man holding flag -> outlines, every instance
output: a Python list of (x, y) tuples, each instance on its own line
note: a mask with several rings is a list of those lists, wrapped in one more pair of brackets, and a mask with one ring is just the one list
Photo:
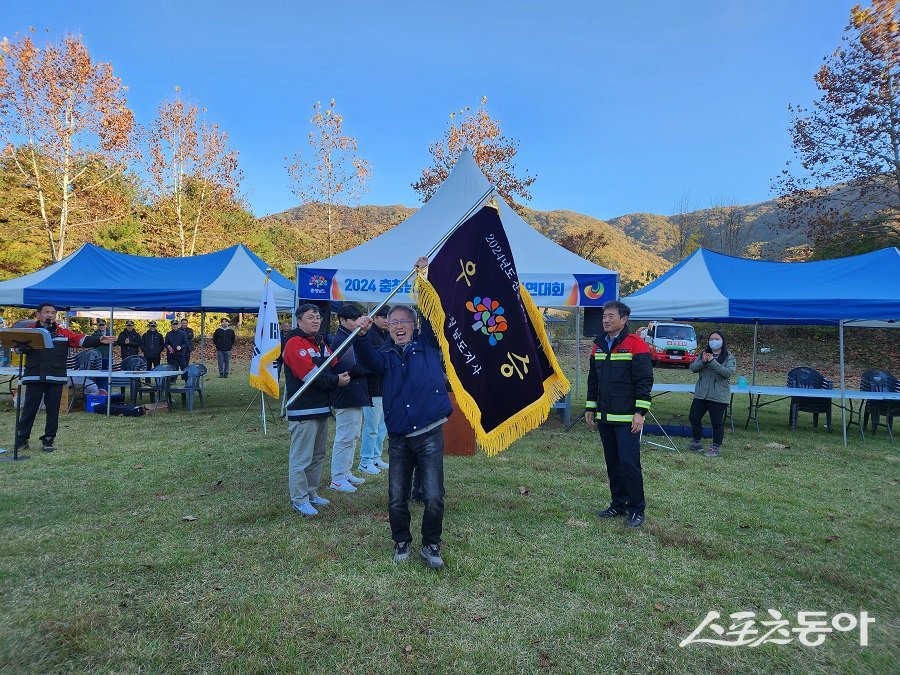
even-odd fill
[[(443, 460), (444, 439), (442, 426), (453, 410), (447, 392), (438, 341), (426, 322), (421, 332), (416, 329), (416, 311), (398, 304), (388, 314), (388, 327), (392, 340), (376, 351), (368, 337), (356, 341), (356, 355), (361, 365), (372, 373), (383, 377), (383, 396), (385, 421), (389, 436), (389, 516), (394, 544), (394, 561), (399, 563), (409, 559), (411, 546), (409, 499), (412, 475), (415, 469), (421, 481), (424, 510), (421, 529), (422, 545), (419, 553), (429, 568), (438, 569), (444, 565), (440, 552), (444, 503)], [(372, 327), (374, 321), (367, 315), (356, 321), (362, 335)], [(428, 264), (427, 257), (417, 260), (417, 267), (424, 269)]]
[[(497, 202), (484, 203), (493, 195), (493, 188), (484, 194), (401, 283), (418, 273), (415, 286), (419, 305), (427, 321), (416, 331), (416, 311), (399, 305), (389, 311), (388, 327), (393, 342), (376, 351), (367, 338), (356, 342), (356, 355), (362, 368), (384, 376), (383, 395), (385, 421), (389, 436), (389, 511), (396, 562), (408, 560), (411, 541), (407, 501), (412, 470), (422, 474), (425, 509), (423, 519), (421, 556), (432, 570), (443, 566), (440, 549), (444, 500), (443, 477), (443, 424), (452, 410), (447, 392), (443, 365), (454, 392), (457, 404), (474, 429), (478, 444), (489, 454), (496, 454), (545, 421), (554, 402), (567, 393), (569, 385), (549, 344), (539, 310), (519, 280)], [(371, 329), (372, 317), (360, 317), (350, 338)], [(314, 379), (292, 397), (298, 399)], [(434, 254), (428, 277), (423, 272)], [(390, 301), (394, 290), (375, 311)]]
[[(444, 501), (443, 478), (443, 423), (452, 409), (444, 382), (443, 361), (459, 407), (474, 429), (478, 443), (488, 454), (496, 454), (545, 420), (553, 403), (568, 390), (568, 383), (547, 340), (541, 316), (528, 292), (520, 284), (509, 244), (497, 208), (487, 204), (450, 233), (438, 246), (427, 279), (423, 272), (429, 261), (423, 257), (417, 261), (419, 304), (426, 318), (421, 334), (415, 332), (415, 311), (402, 306), (391, 309), (388, 326), (394, 343), (376, 352), (362, 340), (358, 341), (357, 355), (363, 368), (384, 375), (383, 402), (389, 438), (390, 515), (396, 562), (407, 559), (410, 542), (407, 499), (412, 468), (422, 475), (425, 514), (423, 518), (421, 556), (433, 570), (443, 566), (439, 548)], [(358, 322), (361, 332), (373, 324), (368, 316)]]

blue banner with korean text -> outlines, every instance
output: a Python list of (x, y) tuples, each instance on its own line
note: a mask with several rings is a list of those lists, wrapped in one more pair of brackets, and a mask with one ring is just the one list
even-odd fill
[(433, 327), (443, 351), (449, 379), (458, 405), (474, 428), (479, 445), (490, 455), (499, 453), (516, 440), (545, 421), (553, 404), (569, 391), (569, 383), (561, 370), (547, 338), (542, 317), (528, 291), (519, 281), (509, 244), (497, 210), (488, 205), (460, 226), (449, 238), (430, 262), (426, 277), (420, 274), (416, 286), (420, 308)]

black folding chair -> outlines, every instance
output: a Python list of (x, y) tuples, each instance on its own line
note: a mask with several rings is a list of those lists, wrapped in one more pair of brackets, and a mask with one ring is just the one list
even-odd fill
[[(158, 378), (148, 378), (149, 383), (143, 384), (136, 380), (135, 397), (139, 396), (143, 401), (143, 393), (149, 393), (151, 402), (167, 400), (168, 396), (167, 391), (171, 378), (156, 377)], [(167, 364), (162, 364), (153, 368), (150, 372), (172, 371), (177, 369)]]
[[(880, 423), (881, 415), (885, 417), (884, 425), (887, 429), (890, 440), (893, 444), (892, 424), (895, 416), (900, 416), (900, 401), (880, 400), (866, 400), (865, 405), (862, 425), (863, 429), (868, 426), (870, 416), (872, 421), (872, 434), (874, 435)], [(860, 387), (861, 391), (900, 393), (900, 380), (886, 371), (880, 370), (867, 370), (862, 374)]]
[[(789, 419), (791, 429), (796, 432), (799, 412), (805, 412), (813, 414), (813, 427), (818, 427), (819, 414), (825, 413), (826, 419), (825, 430), (832, 430), (832, 398), (817, 398), (797, 396), (791, 396)], [(819, 389), (833, 390), (833, 383), (816, 370), (806, 367), (799, 367), (791, 370), (787, 377), (787, 387), (792, 388)]]
[(201, 385), (201, 378), (209, 371), (204, 364), (191, 364), (185, 369), (186, 379), (183, 386), (169, 386), (167, 389), (167, 399), (171, 410), (172, 406), (172, 393), (180, 393), (183, 407), (187, 407), (188, 411), (193, 411), (194, 394), (198, 394), (201, 407), (204, 407), (203, 392)]

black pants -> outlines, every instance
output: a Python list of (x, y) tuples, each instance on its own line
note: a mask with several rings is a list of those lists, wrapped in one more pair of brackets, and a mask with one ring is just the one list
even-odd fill
[(602, 444), (610, 483), (611, 500), (610, 507), (626, 510), (630, 514), (643, 514), (645, 509), (642, 472), (640, 461), (640, 433), (632, 433), (630, 424), (608, 424), (598, 423), (597, 426)]
[(727, 408), (727, 404), (708, 400), (694, 398), (689, 413), (689, 418), (692, 428), (693, 440), (698, 441), (702, 439), (702, 419), (708, 411), (713, 432), (713, 444), (718, 445), (723, 444), (725, 427), (724, 421)]
[(16, 447), (22, 447), (29, 439), (32, 428), (42, 400), (45, 404), (46, 420), (44, 435), (40, 438), (44, 444), (51, 446), (58, 430), (58, 423), (63, 384), (57, 383), (34, 382), (25, 384), (25, 390), (24, 401), (19, 426), (17, 430), (15, 443)]
[(160, 354), (155, 357), (149, 357), (145, 356), (147, 363), (147, 370), (151, 370), (155, 367), (160, 366)]
[(413, 470), (421, 481), (421, 498), (425, 506), (422, 520), (421, 537), (423, 545), (440, 544), (444, 506), (443, 459), (443, 428), (440, 426), (424, 434), (412, 437), (389, 436), (389, 515), (393, 541), (398, 542), (411, 541), (409, 501)]

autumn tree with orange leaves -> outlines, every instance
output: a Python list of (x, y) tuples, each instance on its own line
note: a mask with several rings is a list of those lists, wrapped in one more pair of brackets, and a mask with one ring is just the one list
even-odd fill
[[(786, 216), (783, 226), (802, 228), (819, 247), (823, 241), (837, 255), (886, 245), (900, 238), (900, 26), (897, 0), (874, 0), (870, 7), (853, 6), (843, 42), (824, 62), (814, 79), (821, 94), (810, 109), (792, 106), (793, 121), (790, 131), (799, 166), (791, 163), (772, 183)], [(872, 214), (862, 219), (853, 215), (860, 212)]]
[(320, 101), (313, 105), (313, 114), (309, 119), (312, 129), (307, 136), (311, 152), (297, 151), (292, 158), (285, 158), (287, 170), (293, 184), (292, 188), (302, 205), (323, 210), (327, 233), (326, 249), (328, 257), (335, 253), (335, 231), (342, 223), (342, 207), (358, 203), (372, 174), (370, 163), (357, 155), (358, 145), (355, 138), (344, 133), (343, 127), (344, 117), (336, 112), (334, 98), (324, 109)]
[(48, 243), (50, 258), (56, 262), (66, 255), (74, 231), (86, 231), (93, 226), (126, 217), (133, 205), (122, 199), (123, 192), (112, 188), (115, 182), (121, 181), (130, 161), (137, 156), (136, 125), (126, 100), (127, 89), (113, 73), (111, 64), (94, 61), (80, 36), (69, 35), (59, 43), (49, 43), (41, 50), (30, 37), (16, 35), (12, 41), (5, 37), (0, 45), (0, 137), (3, 141), (3, 160), (11, 165), (32, 198), (32, 208)]
[[(238, 152), (228, 148), (228, 135), (202, 117), (206, 110), (185, 101), (179, 96), (161, 103), (148, 135), (149, 171), (152, 181), (155, 206), (174, 225), (177, 242), (173, 249), (181, 256), (193, 256), (198, 250), (198, 242), (204, 229), (213, 227), (212, 219), (215, 209), (237, 205), (239, 188), (243, 175), (238, 165)], [(161, 252), (172, 251), (172, 233), (165, 231), (165, 224), (157, 234), (164, 242)]]
[(476, 162), (491, 184), (495, 186), (503, 199), (515, 209), (520, 210), (519, 199), (526, 201), (531, 199), (530, 187), (537, 177), (528, 175), (527, 171), (520, 175), (514, 163), (518, 148), (518, 142), (503, 135), (500, 122), (492, 117), (487, 109), (487, 97), (482, 97), (479, 108), (472, 110), (469, 106), (450, 115), (450, 123), (441, 140), (428, 147), (433, 160), (433, 165), (424, 169), (420, 178), (411, 185), (421, 196), (423, 202), (431, 198), (449, 174), (464, 148), (468, 147), (472, 151)]

